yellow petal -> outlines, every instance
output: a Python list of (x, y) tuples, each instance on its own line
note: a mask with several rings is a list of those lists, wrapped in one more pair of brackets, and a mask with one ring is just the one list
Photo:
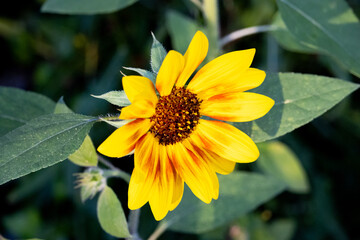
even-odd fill
[(249, 50), (236, 51), (225, 54), (213, 60), (200, 69), (191, 81), (187, 87), (187, 89), (194, 93), (198, 93), (209, 89), (216, 88), (220, 85), (225, 84), (235, 84), (246, 79), (241, 76), (250, 66), (255, 53), (255, 49), (247, 49)]
[(156, 186), (157, 178), (157, 171), (159, 163), (159, 144), (153, 141), (150, 133), (148, 133), (137, 142), (134, 155), (135, 162), (135, 166), (130, 180), (128, 194), (128, 207), (133, 210), (142, 207), (150, 199), (150, 195), (153, 191)]
[(259, 152), (257, 147), (250, 137), (244, 133), (233, 126), (229, 124), (222, 122), (216, 121), (212, 121), (200, 119), (200, 121), (196, 129), (192, 134), (191, 138), (195, 143), (196, 145), (204, 148), (217, 154), (221, 157), (231, 161), (242, 163), (246, 163), (255, 161), (259, 157)]
[(144, 118), (148, 118), (154, 115), (155, 113), (155, 107), (158, 100), (156, 96), (155, 97), (148, 91), (143, 91), (132, 103), (132, 104), (126, 107), (122, 108), (121, 113), (119, 118), (122, 119), (129, 119)]
[(178, 87), (183, 87), (192, 74), (197, 68), (205, 58), (207, 54), (209, 45), (207, 37), (200, 31), (197, 31), (189, 45), (189, 46), (184, 56), (185, 58), (185, 65), (183, 70), (176, 83), (177, 88)]
[(201, 148), (197, 146), (200, 146), (203, 144), (201, 142), (200, 144), (193, 140), (193, 138), (191, 138), (195, 135), (191, 134), (189, 138), (189, 142), (197, 153), (202, 156), (203, 159), (207, 161), (214, 170), (218, 173), (225, 175), (231, 173), (235, 168), (236, 163), (235, 162), (224, 159), (214, 152), (210, 151), (211, 150), (201, 149)]
[(159, 164), (157, 168), (156, 184), (155, 185), (149, 199), (149, 203), (154, 216), (157, 221), (163, 219), (169, 211), (172, 200), (174, 188), (174, 181), (175, 171), (172, 166), (167, 153), (165, 146), (159, 144)]
[(121, 127), (116, 130), (99, 146), (97, 150), (102, 154), (111, 157), (117, 157), (117, 158), (125, 156), (133, 150), (138, 139), (146, 133), (150, 128), (152, 124), (149, 119), (137, 119)]
[(220, 95), (215, 96), (209, 99), (204, 101), (201, 106), (201, 114), (217, 119), (227, 121), (238, 122), (242, 122), (251, 121), (259, 118), (265, 115), (271, 109), (274, 104), (274, 100), (266, 96), (260, 94), (247, 92), (236, 92), (234, 93), (228, 93)]
[(218, 81), (217, 83), (214, 83), (207, 88), (197, 93), (199, 98), (205, 100), (214, 96), (226, 93), (235, 92), (242, 92), (251, 89), (255, 88), (261, 85), (265, 78), (266, 74), (264, 71), (257, 69), (253, 68), (249, 68), (244, 72), (236, 73), (234, 72), (232, 76), (228, 77), (222, 81)]
[(183, 195), (184, 187), (184, 182), (182, 178), (176, 173), (175, 177), (174, 178), (174, 187), (172, 199), (169, 210), (171, 211), (175, 209), (177, 207), (181, 200)]
[(134, 210), (140, 208), (149, 201), (149, 197), (154, 185), (154, 179), (151, 174), (147, 174), (136, 168), (135, 167), (132, 173), (129, 185), (128, 194), (128, 208), (132, 210)]
[(156, 80), (156, 87), (161, 96), (166, 96), (170, 94), (173, 87), (180, 74), (184, 67), (184, 57), (179, 53), (175, 51), (171, 50), (172, 51), (169, 51), (164, 60), (161, 66), (158, 74)]
[(173, 145), (168, 146), (172, 149), (169, 153), (171, 159), (173, 163), (176, 170), (189, 187), (194, 194), (201, 200), (206, 203), (210, 203), (213, 197), (214, 198), (218, 196), (214, 188), (216, 187), (217, 177), (215, 173), (208, 164), (200, 159), (193, 153), (184, 147), (182, 143), (178, 143)]
[(140, 94), (146, 91), (149, 93), (146, 95), (152, 96), (153, 99), (157, 98), (156, 95), (154, 85), (151, 81), (151, 80), (145, 77), (141, 76), (124, 76), (122, 79), (123, 88), (130, 102), (134, 102), (137, 97), (141, 96)]

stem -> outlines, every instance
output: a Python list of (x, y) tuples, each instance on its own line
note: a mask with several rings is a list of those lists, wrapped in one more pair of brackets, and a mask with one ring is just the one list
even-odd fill
[(233, 32), (227, 35), (220, 40), (220, 46), (222, 47), (233, 41), (237, 40), (246, 36), (247, 36), (258, 33), (276, 30), (276, 27), (272, 25), (264, 25), (260, 26), (257, 26), (241, 29)]
[(119, 177), (126, 181), (128, 184), (130, 180), (130, 175), (124, 171), (116, 167), (104, 158), (102, 156), (98, 155), (98, 158), (100, 162), (111, 169), (112, 170), (105, 170), (104, 172), (104, 176), (107, 177)]
[(204, 0), (203, 3), (203, 12), (206, 23), (207, 32), (209, 39), (210, 44), (208, 56), (211, 59), (217, 56), (219, 49), (219, 21), (218, 14), (219, 16), (218, 9), (218, 1), (216, 0)]
[(140, 213), (140, 209), (136, 209), (138, 210), (131, 210), (129, 216), (128, 227), (129, 225), (129, 231), (132, 236), (129, 240), (141, 240), (141, 239), (138, 233), (138, 229)]
[(148, 240), (155, 240), (163, 234), (166, 230), (168, 226), (168, 223), (166, 222), (163, 222), (159, 223), (157, 227), (150, 237), (149, 236)]
[(201, 10), (203, 9), (202, 2), (201, 4), (200, 0), (190, 0), (191, 2)]

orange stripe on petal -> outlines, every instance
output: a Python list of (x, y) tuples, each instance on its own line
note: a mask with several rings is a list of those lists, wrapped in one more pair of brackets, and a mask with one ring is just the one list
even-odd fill
[(115, 157), (119, 158), (124, 156), (131, 152), (134, 148), (136, 143), (140, 137), (144, 135), (150, 128), (152, 124), (149, 119), (137, 119), (121, 127), (116, 130), (99, 146), (97, 150), (102, 154), (111, 157)]
[(183, 70), (176, 83), (177, 88), (178, 87), (183, 87), (192, 74), (197, 68), (205, 58), (207, 54), (209, 45), (207, 37), (200, 31), (197, 31), (189, 45), (189, 46), (184, 56), (185, 58), (185, 65)]
[(216, 88), (221, 89), (219, 86), (232, 84), (233, 85), (239, 84), (240, 86), (242, 81), (247, 81), (242, 76), (245, 72), (250, 66), (254, 57), (255, 49), (247, 49), (249, 50), (236, 51), (225, 54), (213, 60), (200, 69), (194, 77), (190, 82), (187, 89), (194, 93), (198, 93)]
[(169, 51), (164, 60), (161, 66), (158, 74), (156, 80), (156, 87), (161, 96), (166, 96), (170, 94), (173, 87), (180, 74), (184, 67), (184, 63), (185, 61), (183, 56), (179, 53), (173, 50)]
[(200, 119), (200, 122), (197, 127), (196, 131), (193, 132), (191, 138), (200, 146), (219, 155), (221, 157), (231, 161), (242, 163), (246, 163), (255, 161), (259, 157), (259, 152), (257, 147), (250, 137), (238, 129), (231, 125), (223, 122), (216, 121), (212, 121)]
[(247, 92), (237, 92), (233, 93), (228, 93), (220, 95), (217, 95), (209, 99), (204, 101), (201, 106), (201, 114), (217, 119), (227, 121), (238, 122), (242, 122), (251, 121), (262, 117), (272, 108), (274, 104), (274, 100), (266, 96), (260, 94)]
[(210, 203), (212, 199), (218, 195), (214, 189), (214, 179), (215, 177), (217, 182), (217, 177), (213, 170), (209, 167), (207, 163), (198, 158), (194, 153), (185, 148), (182, 143), (178, 143), (173, 145), (168, 146), (172, 148), (171, 153), (171, 158), (173, 162), (174, 166), (176, 170), (189, 187), (194, 194), (201, 200), (206, 203)]
[(151, 96), (152, 99), (157, 99), (154, 86), (150, 79), (147, 78), (142, 76), (124, 76), (122, 79), (123, 88), (130, 102), (134, 102), (138, 97), (141, 97), (141, 95), (144, 91), (147, 92), (147, 96)]
[(135, 167), (132, 175), (130, 180), (128, 194), (128, 207), (133, 210), (142, 207), (150, 198), (150, 194), (152, 194), (157, 183), (157, 178), (159, 163), (159, 145), (151, 139), (151, 134), (147, 133), (144, 137), (141, 138), (136, 146), (134, 155), (135, 163)]

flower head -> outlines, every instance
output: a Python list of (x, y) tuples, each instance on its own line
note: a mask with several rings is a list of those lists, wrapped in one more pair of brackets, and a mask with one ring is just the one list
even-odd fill
[(86, 172), (74, 174), (77, 176), (76, 184), (77, 182), (76, 188), (82, 187), (81, 188), (81, 198), (84, 203), (88, 198), (92, 199), (95, 195), (96, 193), (102, 191), (106, 185), (106, 178), (104, 178), (102, 174), (103, 174), (102, 170), (101, 170), (97, 168), (89, 168), (85, 171)]
[[(167, 213), (175, 208), (181, 200), (185, 182), (196, 196), (206, 203), (210, 203), (212, 199), (218, 199), (219, 185), (216, 173), (225, 174), (231, 173), (234, 169), (236, 162), (245, 163), (254, 161), (259, 157), (259, 152), (255, 144), (247, 135), (225, 121), (240, 122), (251, 121), (265, 115), (274, 104), (273, 100), (263, 95), (244, 91), (260, 86), (265, 77), (265, 72), (254, 68), (250, 68), (256, 49), (230, 52), (214, 59), (203, 67), (196, 73), (187, 86), (185, 84), (206, 56), (208, 49), (208, 40), (202, 32), (198, 31), (192, 40), (184, 56), (176, 51), (169, 51), (162, 64), (156, 79), (156, 86), (148, 79), (141, 76), (125, 76), (122, 80), (125, 92), (132, 104), (122, 109), (120, 119), (132, 119), (133, 121), (116, 130), (98, 148), (99, 152), (110, 157), (122, 157), (135, 149), (134, 156), (135, 165), (130, 181), (128, 193), (128, 205), (130, 209), (138, 209), (148, 202), (157, 221), (165, 217)], [(223, 121), (204, 120), (201, 116), (206, 116)], [(157, 89), (159, 97), (155, 94)]]

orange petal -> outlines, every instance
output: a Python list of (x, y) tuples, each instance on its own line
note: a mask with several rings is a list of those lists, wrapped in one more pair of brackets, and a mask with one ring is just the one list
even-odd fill
[(215, 189), (217, 185), (216, 182), (218, 182), (217, 177), (215, 173), (207, 163), (198, 158), (198, 156), (184, 147), (183, 143), (179, 143), (172, 145), (167, 146), (172, 149), (169, 151), (170, 157), (176, 170), (181, 177), (186, 183), (194, 194), (201, 200), (206, 203), (210, 203), (212, 199), (217, 197), (217, 193)]
[(201, 93), (199, 92), (210, 90), (214, 88), (218, 88), (224, 84), (227, 85), (242, 85), (242, 82), (244, 82), (244, 87), (248, 84), (246, 78), (247, 75), (257, 74), (262, 77), (264, 77), (264, 73), (261, 73), (257, 71), (253, 72), (245, 73), (250, 66), (252, 62), (255, 53), (255, 49), (247, 49), (249, 50), (236, 51), (225, 54), (213, 60), (200, 69), (191, 81), (187, 87), (187, 89), (194, 93)]
[(180, 74), (184, 67), (184, 57), (179, 53), (175, 51), (171, 50), (172, 51), (169, 51), (164, 60), (161, 66), (158, 74), (156, 80), (156, 87), (161, 96), (166, 96), (170, 94), (173, 87)]
[(184, 56), (185, 58), (185, 65), (183, 70), (176, 83), (177, 88), (178, 87), (183, 87), (192, 74), (197, 68), (205, 58), (207, 54), (209, 45), (207, 37), (200, 31), (197, 31), (189, 45), (189, 46)]
[(193, 143), (210, 151), (214, 152), (221, 157), (234, 162), (246, 163), (255, 161), (259, 157), (259, 152), (257, 147), (250, 137), (238, 129), (231, 125), (223, 122), (216, 121), (212, 121), (200, 119), (200, 121), (196, 129), (192, 134), (191, 138)]
[(121, 113), (119, 117), (121, 119), (129, 119), (144, 118), (148, 118), (154, 115), (155, 113), (155, 107), (158, 100), (156, 96), (155, 97), (148, 91), (144, 91), (136, 97), (136, 98), (132, 103), (132, 104), (126, 107), (122, 108)]
[(209, 99), (204, 101), (201, 105), (201, 115), (205, 115), (217, 119), (227, 121), (238, 122), (242, 122), (251, 121), (259, 118), (265, 115), (271, 109), (274, 104), (274, 100), (266, 96), (260, 94), (247, 92), (236, 92), (232, 93), (228, 93), (220, 95), (217, 95)]
[(231, 77), (224, 79), (197, 93), (199, 98), (206, 100), (207, 99), (217, 95), (222, 94), (233, 92), (242, 92), (251, 89), (255, 88), (261, 85), (265, 78), (266, 74), (264, 71), (257, 69), (253, 68), (249, 68), (244, 72), (240, 73), (236, 73)]
[(124, 76), (122, 79), (123, 88), (130, 102), (134, 102), (137, 98), (137, 97), (141, 97), (141, 92), (142, 94), (145, 90), (146, 91), (148, 96), (151, 96), (152, 99), (158, 98), (156, 96), (154, 85), (151, 81), (151, 80), (145, 77), (141, 76)]
[(97, 149), (101, 154), (111, 157), (117, 157), (117, 158), (125, 156), (133, 150), (138, 139), (146, 133), (150, 128), (152, 124), (149, 119), (138, 119), (133, 121), (132, 121), (114, 131)]

